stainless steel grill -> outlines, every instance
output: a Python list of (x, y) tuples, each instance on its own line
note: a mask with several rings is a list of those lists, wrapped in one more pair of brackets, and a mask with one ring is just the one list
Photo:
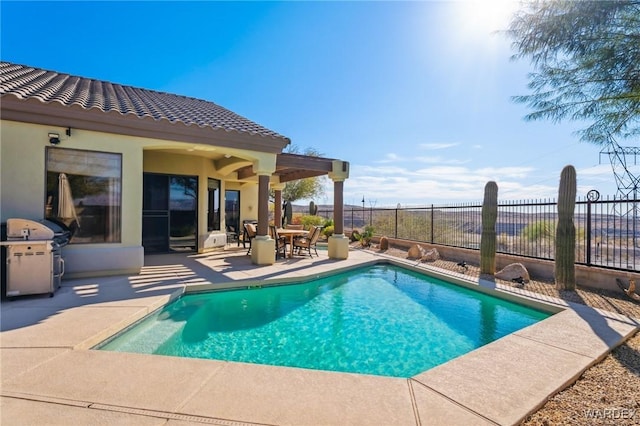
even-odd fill
[(36, 221), (27, 219), (13, 218), (6, 221), (6, 240), (0, 243), (6, 247), (6, 296), (11, 297), (36, 294), (48, 294), (52, 296), (59, 287), (64, 273), (64, 261), (62, 257), (62, 247), (68, 244), (72, 234), (69, 228), (62, 223), (49, 220)]

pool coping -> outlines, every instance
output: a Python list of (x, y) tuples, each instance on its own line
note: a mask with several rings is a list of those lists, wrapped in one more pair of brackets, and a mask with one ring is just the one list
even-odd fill
[[(2, 419), (16, 418), (36, 420), (52, 415), (72, 415), (77, 419), (107, 416), (115, 423), (134, 419), (136, 423), (161, 421), (222, 424), (516, 424), (538, 408), (551, 396), (571, 383), (637, 330), (638, 320), (482, 280), (475, 281), (462, 274), (450, 273), (424, 264), (356, 251), (350, 254), (350, 261), (330, 263), (324, 258), (303, 267), (262, 269), (263, 273), (291, 282), (381, 262), (396, 264), (434, 275), (443, 274), (449, 280), (487, 292), (498, 292), (506, 298), (525, 297), (528, 304), (559, 312), (553, 316), (409, 379), (404, 379), (239, 363), (87, 350), (98, 343), (184, 293), (212, 288), (264, 285), (268, 278), (251, 276), (251, 268), (242, 271), (243, 280), (198, 281), (197, 264), (192, 275), (179, 265), (172, 267), (177, 278), (170, 283), (154, 276), (152, 272), (125, 279), (152, 294), (133, 299), (104, 294), (105, 300), (90, 306), (76, 306), (64, 309), (50, 307), (56, 298), (38, 301), (33, 308), (23, 303), (7, 310), (26, 313), (48, 312), (45, 318), (25, 326), (6, 329), (0, 334)], [(91, 287), (86, 281), (68, 283), (75, 295)], [(167, 382), (180, 383), (179, 390), (165, 388)], [(160, 267), (158, 275), (168, 273)], [(72, 327), (66, 334), (63, 327)]]

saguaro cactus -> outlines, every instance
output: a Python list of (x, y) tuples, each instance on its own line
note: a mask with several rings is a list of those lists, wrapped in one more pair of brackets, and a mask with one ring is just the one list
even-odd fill
[(292, 211), (292, 206), (290, 202), (286, 201), (284, 205), (284, 214), (285, 224), (291, 224), (293, 212)]
[(495, 226), (497, 218), (497, 198), (498, 188), (496, 182), (490, 180), (485, 186), (484, 199), (482, 209), (482, 228), (480, 250), (481, 259), (480, 260), (481, 273), (493, 275), (495, 273), (496, 237), (496, 233)]
[(564, 167), (561, 173), (557, 204), (558, 216), (558, 222), (556, 230), (555, 249), (555, 281), (557, 290), (574, 290), (576, 285), (575, 276), (575, 260), (576, 232), (573, 219), (574, 215), (576, 194), (577, 188), (575, 167), (568, 165)]
[(314, 201), (310, 201), (309, 206), (309, 215), (315, 216), (317, 213), (318, 209), (317, 205), (315, 205)]

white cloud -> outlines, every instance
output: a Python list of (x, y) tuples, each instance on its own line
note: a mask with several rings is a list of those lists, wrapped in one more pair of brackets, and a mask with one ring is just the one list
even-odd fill
[[(367, 208), (371, 203), (378, 207), (394, 207), (399, 203), (404, 206), (421, 206), (467, 202), (481, 202), (484, 195), (484, 187), (488, 181), (496, 181), (499, 189), (499, 199), (508, 200), (553, 199), (557, 197), (560, 172), (550, 174), (547, 170), (536, 167), (474, 167), (469, 164), (450, 160), (444, 161), (434, 161), (440, 157), (422, 157), (412, 159), (412, 163), (403, 163), (396, 154), (398, 161), (374, 165), (351, 164), (350, 177), (344, 183), (344, 203), (359, 206), (364, 195)], [(615, 182), (609, 165), (578, 169), (578, 196), (583, 197), (590, 189), (597, 189), (603, 196), (615, 194)], [(326, 189), (326, 199), (333, 200), (333, 185), (329, 183)]]
[(461, 160), (453, 158), (448, 158), (446, 159), (442, 157), (438, 156), (431, 157), (417, 157), (413, 160), (423, 163), (436, 164), (465, 164), (470, 162), (470, 160)]
[(380, 164), (396, 162), (402, 161), (406, 161), (395, 153), (387, 153), (384, 158), (380, 160), (374, 161), (374, 163)]
[[(365, 200), (374, 200), (378, 207), (386, 206), (405, 205), (416, 206), (471, 201), (481, 201), (484, 193), (484, 186), (490, 179), (498, 182), (501, 198), (510, 199), (527, 199), (533, 197), (548, 197), (557, 192), (557, 187), (542, 185), (527, 186), (524, 180), (533, 168), (502, 167), (474, 169), (467, 167), (448, 165), (441, 165), (413, 170), (397, 166), (383, 166), (377, 167), (357, 165), (352, 165), (349, 178), (345, 183), (344, 203), (359, 205), (364, 194)], [(326, 191), (330, 199), (332, 195), (332, 187)]]
[(611, 177), (613, 172), (612, 171), (612, 166), (609, 164), (598, 164), (600, 165), (592, 166), (587, 168), (577, 169), (576, 172), (578, 179), (582, 176), (602, 176)]
[(419, 148), (429, 150), (437, 150), (449, 148), (460, 145), (459, 143), (421, 143), (423, 144), (419, 144)]
[(380, 164), (399, 163), (404, 162), (432, 164), (447, 164), (452, 165), (465, 164), (470, 162), (472, 160), (464, 160), (453, 158), (446, 158), (439, 156), (432, 156), (406, 157), (402, 157), (394, 153), (387, 153), (384, 158), (379, 160), (374, 161), (372, 162), (376, 164)]

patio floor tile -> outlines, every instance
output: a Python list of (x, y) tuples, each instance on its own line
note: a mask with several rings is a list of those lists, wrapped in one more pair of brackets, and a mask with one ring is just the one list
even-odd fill
[[(3, 317), (2, 330), (3, 328), (0, 344), (2, 348), (19, 347), (60, 347), (75, 348), (82, 347), (86, 348), (98, 343), (105, 338), (149, 313), (149, 308), (140, 306), (128, 307), (101, 307), (96, 305), (87, 307), (80, 307), (51, 313), (48, 308), (25, 308), (15, 309), (12, 316)], [(32, 325), (20, 327), (22, 316), (40, 319)]]
[(552, 346), (593, 358), (598, 358), (608, 353), (611, 347), (617, 346), (636, 330), (634, 325), (605, 317), (592, 310), (582, 309), (578, 311), (567, 310), (554, 315), (544, 321), (537, 323), (532, 326), (518, 331), (515, 335), (537, 341)]
[(466, 409), (428, 388), (416, 381), (411, 380), (412, 391), (414, 395), (419, 423), (422, 426), (427, 426), (431, 425), (435, 426), (446, 425), (450, 426), (489, 425), (494, 425), (496, 424)]
[(536, 408), (540, 406), (547, 400), (548, 396), (560, 390), (576, 378), (593, 362), (591, 358), (543, 344), (514, 335), (509, 335), (470, 353), (414, 377), (413, 379), (475, 412), (499, 424), (508, 425), (519, 423), (526, 413), (522, 407)]
[(6, 381), (13, 379), (18, 376), (25, 373), (54, 358), (71, 350), (66, 348), (2, 348), (0, 351), (0, 384)]
[(174, 412), (210, 378), (220, 368), (221, 363), (205, 360), (88, 350), (90, 351), (71, 351), (37, 367), (14, 379), (3, 383), (2, 392), (30, 395), (35, 397), (54, 398), (75, 401), (166, 412)]
[(139, 415), (102, 410), (91, 409), (91, 408), (14, 398), (1, 397), (0, 402), (0, 424), (7, 425), (45, 425), (52, 426), (83, 425), (160, 426), (166, 424), (166, 419)]
[(284, 425), (416, 425), (408, 380), (365, 375), (348, 374), (293, 368), (281, 368), (262, 365), (238, 363), (226, 363), (180, 411), (220, 418), (232, 418), (240, 421)]

